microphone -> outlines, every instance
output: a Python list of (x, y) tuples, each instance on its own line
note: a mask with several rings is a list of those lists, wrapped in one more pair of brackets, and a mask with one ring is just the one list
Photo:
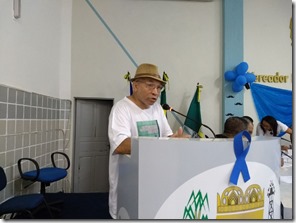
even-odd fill
[(171, 110), (169, 111), (173, 110), (168, 104), (163, 104), (162, 107), (164, 110)]
[(163, 104), (162, 107), (165, 111), (166, 110), (172, 111), (180, 115), (193, 121), (196, 122), (196, 121), (192, 119), (189, 117), (188, 117), (185, 115), (175, 110), (167, 104)]
[[(192, 121), (196, 123), (197, 123), (195, 120), (175, 110), (167, 104), (163, 104), (162, 107), (164, 110), (168, 110), (176, 113), (186, 118), (187, 118)], [(216, 135), (212, 129), (208, 126), (204, 124), (201, 123), (201, 125), (205, 127), (211, 131), (214, 137), (216, 137)]]

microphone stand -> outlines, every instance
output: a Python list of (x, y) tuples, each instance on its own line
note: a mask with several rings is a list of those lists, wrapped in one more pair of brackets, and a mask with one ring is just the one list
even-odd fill
[[(186, 118), (187, 118), (192, 121), (196, 123), (198, 123), (196, 121), (189, 117), (184, 115), (184, 114), (181, 113), (173, 109), (170, 110), (172, 111)], [(204, 124), (200, 124), (210, 130), (214, 137), (216, 137), (216, 135), (212, 129), (208, 126)]]
[(210, 130), (214, 137), (215, 139), (216, 135), (212, 129), (208, 126), (204, 124), (200, 124)]
[(281, 154), (286, 156), (290, 158), (292, 161), (292, 157), (284, 152), (282, 151), (281, 150)]
[(176, 115), (177, 114), (172, 113), (172, 114), (182, 127), (186, 132), (186, 133), (191, 135), (190, 130), (189, 132), (188, 127), (186, 127)]
[(291, 141), (286, 139), (282, 137), (281, 136), (281, 140), (287, 141), (287, 142), (291, 143)]

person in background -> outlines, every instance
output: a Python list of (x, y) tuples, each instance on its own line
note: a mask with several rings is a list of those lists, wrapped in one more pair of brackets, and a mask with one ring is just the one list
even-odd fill
[(191, 136), (183, 134), (183, 129), (180, 127), (178, 131), (174, 133), (170, 127), (168, 121), (160, 104), (156, 103), (159, 97), (161, 92), (164, 88), (166, 82), (161, 79), (156, 65), (144, 63), (138, 66), (134, 78), (131, 79), (133, 92), (132, 95), (125, 97), (119, 101), (112, 107), (109, 118), (108, 131), (108, 135), (110, 143), (109, 170), (109, 210), (110, 214), (113, 219), (117, 219), (117, 196), (118, 174), (118, 162), (120, 154), (131, 154), (131, 137), (138, 137), (142, 136), (155, 137), (183, 137), (188, 138)]
[(249, 116), (243, 116), (242, 118), (246, 120), (248, 124), (247, 125), (247, 130), (251, 136), (253, 134), (254, 126), (253, 119)]
[(277, 136), (282, 132), (288, 133), (288, 134), (292, 135), (292, 129), (283, 123), (275, 119), (274, 117), (270, 116), (266, 116), (264, 117), (263, 117), (260, 123), (258, 123), (256, 130), (256, 135), (259, 136)]
[[(259, 136), (267, 136), (276, 137), (282, 132), (288, 133), (288, 134), (292, 135), (292, 129), (283, 123), (277, 120), (272, 116), (268, 116), (270, 115), (263, 117), (260, 123), (258, 123), (256, 130), (256, 135)], [(285, 145), (281, 145), (281, 150), (287, 152), (288, 152), (289, 146)], [(283, 159), (281, 159), (281, 166), (283, 166)]]
[(240, 117), (234, 116), (232, 116), (227, 119), (224, 124), (224, 129), (222, 134), (218, 134), (217, 133), (216, 138), (234, 138), (234, 136), (242, 131), (243, 131), (247, 129), (247, 124), (248, 124), (246, 120)]

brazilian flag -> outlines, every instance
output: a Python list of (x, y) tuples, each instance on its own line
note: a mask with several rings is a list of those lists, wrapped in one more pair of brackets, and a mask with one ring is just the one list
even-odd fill
[(191, 102), (190, 106), (188, 110), (187, 115), (188, 118), (185, 119), (184, 125), (188, 127), (195, 132), (198, 133), (199, 137), (204, 138), (204, 135), (200, 130), (202, 123), (200, 105), (200, 94), (202, 86), (198, 83), (196, 89), (195, 93)]

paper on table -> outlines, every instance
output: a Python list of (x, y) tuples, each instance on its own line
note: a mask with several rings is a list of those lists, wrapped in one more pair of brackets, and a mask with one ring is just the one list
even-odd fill
[(292, 176), (280, 176), (280, 181), (286, 183), (292, 183)]

